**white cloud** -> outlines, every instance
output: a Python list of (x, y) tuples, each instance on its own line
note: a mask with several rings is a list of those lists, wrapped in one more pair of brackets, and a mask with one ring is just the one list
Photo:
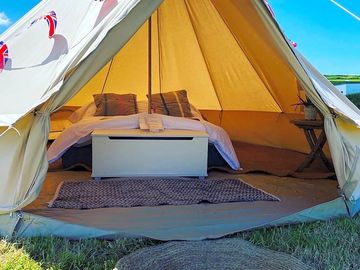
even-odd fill
[(0, 12), (0, 26), (7, 26), (11, 24), (11, 21), (10, 20), (4, 12)]

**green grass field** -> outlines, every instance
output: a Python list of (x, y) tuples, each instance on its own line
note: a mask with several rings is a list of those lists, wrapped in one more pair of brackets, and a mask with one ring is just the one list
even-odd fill
[[(288, 253), (319, 269), (355, 269), (360, 269), (360, 216), (353, 219), (344, 218), (326, 222), (319, 222), (265, 229), (233, 235), (229, 237), (239, 237), (247, 240), (259, 246)], [(161, 244), (161, 242), (147, 239), (123, 239), (114, 241), (96, 240), (68, 241), (68, 239), (49, 238), (16, 239), (9, 241), (4, 239), (0, 241), (0, 270), (27, 269), (113, 269), (117, 261), (122, 257), (140, 248), (153, 245)]]
[(351, 94), (347, 95), (347, 98), (359, 108), (360, 108), (360, 93), (355, 93), (357, 94)]
[(358, 75), (325, 75), (326, 78), (331, 82), (336, 85), (336, 84), (340, 84), (345, 82), (356, 83), (360, 82), (360, 76)]
[[(346, 82), (355, 83), (359, 83), (360, 81), (360, 76), (358, 75), (325, 75), (325, 76), (329, 81), (335, 85), (340, 84)], [(347, 98), (351, 101), (359, 108), (360, 108), (360, 93), (355, 93), (357, 94), (351, 94), (347, 95)]]

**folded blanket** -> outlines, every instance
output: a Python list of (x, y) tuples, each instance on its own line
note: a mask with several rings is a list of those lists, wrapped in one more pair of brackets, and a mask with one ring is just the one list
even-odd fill
[(164, 128), (161, 117), (160, 118), (158, 114), (141, 114), (139, 117), (139, 123), (140, 129), (145, 130), (147, 130), (151, 132), (158, 132), (164, 130)]

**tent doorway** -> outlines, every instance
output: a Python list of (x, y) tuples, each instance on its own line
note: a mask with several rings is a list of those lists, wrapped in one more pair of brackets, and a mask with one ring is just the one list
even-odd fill
[[(10, 153), (1, 165), (6, 189), (0, 197), (2, 213), (20, 211), (19, 215), (0, 215), (0, 230), (11, 235), (14, 231), (24, 236), (53, 234), (72, 238), (93, 237), (146, 236), (159, 239), (195, 239), (214, 238), (238, 231), (267, 226), (329, 218), (349, 214), (346, 205), (357, 201), (358, 150), (357, 129), (358, 111), (338, 96), (336, 91), (290, 46), (262, 1), (185, 0), (139, 1), (127, 0), (132, 8), (117, 11), (123, 16), (109, 21), (109, 25), (116, 21), (112, 28), (100, 31), (101, 22), (93, 27), (102, 38), (93, 49), (89, 40), (87, 52), (72, 61), (82, 59), (68, 72), (58, 91), (41, 93), (41, 101), (29, 98), (30, 104), (40, 104), (34, 114), (25, 114), (27, 103), (17, 111), (2, 118), (7, 123), (19, 115), (24, 116), (16, 124), (23, 136), (15, 139), (8, 132), (1, 138), (0, 145)], [(106, 114), (95, 119), (95, 113), (87, 114), (96, 106), (92, 95), (129, 94), (137, 97), (137, 111), (144, 103), (146, 112), (148, 85), (150, 81), (153, 94), (160, 94), (186, 89), (192, 115), (198, 112), (199, 121), (176, 116), (159, 115), (165, 126), (176, 129), (179, 122), (184, 126), (207, 131), (212, 141), (233, 171), (211, 171), (208, 177), (230, 177), (241, 179), (253, 186), (279, 197), (281, 202), (255, 202), (176, 206), (113, 208), (86, 210), (47, 209), (46, 202), (55, 195), (58, 184), (62, 181), (90, 180), (90, 174), (86, 172), (57, 170), (47, 171), (47, 162), (58, 161), (71, 146), (89, 141), (89, 136), (94, 129), (114, 127), (121, 117), (115, 119)], [(328, 179), (334, 176), (318, 160), (302, 174), (295, 174), (294, 170), (309, 150), (303, 132), (290, 122), (303, 117), (303, 112), (294, 106), (306, 94), (324, 116), (324, 126), (329, 139), (328, 158), (332, 154), (339, 184), (346, 197), (340, 196), (337, 189), (338, 182)], [(141, 112), (125, 116), (127, 128), (138, 128)], [(50, 113), (51, 121), (50, 138), (55, 139), (46, 156), (46, 141), (48, 137)], [(151, 16), (151, 39), (147, 18)], [(152, 62), (149, 81), (148, 60)], [(356, 203), (353, 204), (352, 214), (356, 212)], [(79, 11), (85, 9), (79, 1)], [(245, 170), (233, 173), (241, 166)], [(65, 116), (71, 111), (70, 120)], [(15, 166), (14, 159), (21, 165)], [(72, 48), (75, 56), (77, 48)], [(76, 108), (76, 116), (71, 114)]]

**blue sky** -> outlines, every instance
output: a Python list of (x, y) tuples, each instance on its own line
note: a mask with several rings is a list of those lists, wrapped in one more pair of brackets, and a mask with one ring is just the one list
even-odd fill
[[(298, 50), (319, 70), (324, 74), (360, 74), (360, 21), (355, 19), (328, 0), (269, 0), (277, 19), (288, 38), (298, 43)], [(347, 8), (360, 17), (360, 0), (336, 0), (336, 2)]]
[[(312, 64), (324, 74), (360, 74), (360, 20), (357, 20), (335, 5), (329, 0), (268, 0), (274, 10), (276, 17), (282, 28), (290, 39), (298, 43), (298, 50), (308, 58)], [(0, 33), (7, 29), (11, 24), (17, 20), (40, 1), (38, 0), (1, 0), (0, 5)], [(348, 9), (358, 16), (360, 16), (360, 0), (336, 0), (336, 2)]]
[[(40, 2), (39, 0), (0, 0), (0, 33), (4, 32), (11, 24), (15, 22), (28, 12), (30, 9)], [(7, 24), (7, 19), (11, 21)]]

